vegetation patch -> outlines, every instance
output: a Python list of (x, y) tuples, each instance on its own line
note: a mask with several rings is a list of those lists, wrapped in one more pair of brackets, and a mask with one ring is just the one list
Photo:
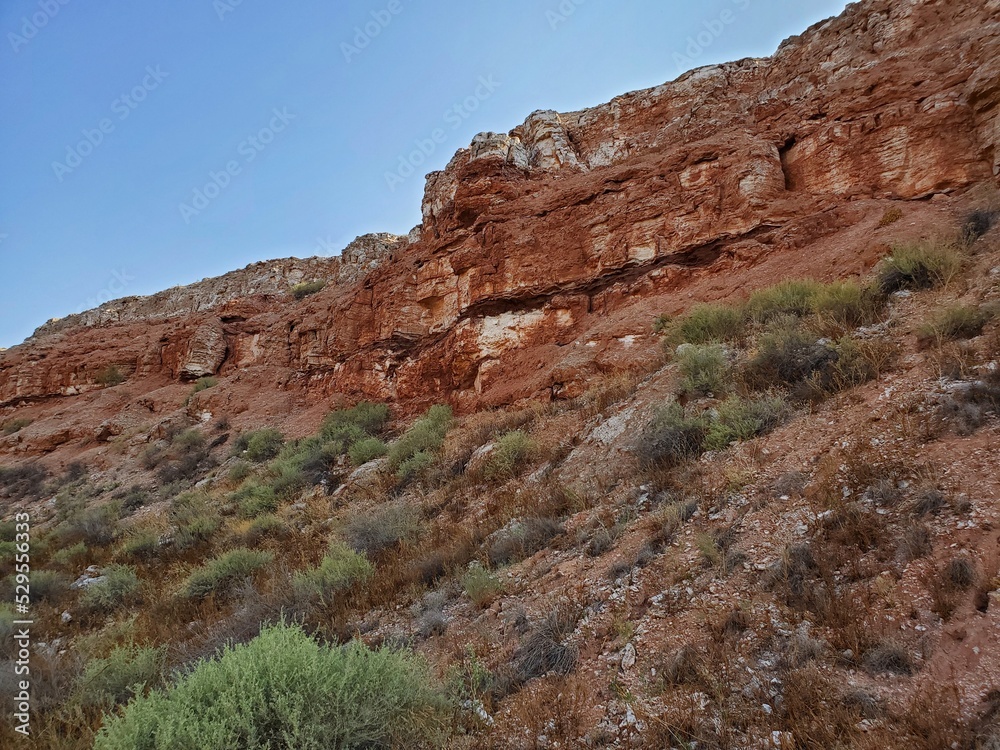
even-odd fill
[(273, 553), (243, 548), (238, 548), (222, 554), (210, 560), (188, 577), (184, 587), (184, 593), (188, 598), (197, 599), (204, 598), (211, 594), (218, 596), (225, 596), (232, 592), (236, 585), (251, 577), (257, 572), (273, 562)]

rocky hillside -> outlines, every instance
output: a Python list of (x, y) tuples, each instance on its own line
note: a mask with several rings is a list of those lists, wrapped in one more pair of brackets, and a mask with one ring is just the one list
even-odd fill
[[(149, 297), (124, 299), (42, 327), (26, 343), (0, 353), (0, 509), (31, 512), (38, 534), (39, 709), (47, 747), (89, 747), (138, 684), (160, 691), (229, 639), (244, 643), (286, 615), (325, 644), (359, 639), (417, 651), (446, 710), (429, 698), (417, 736), (454, 747), (987, 748), (1000, 741), (995, 600), (998, 588), (1000, 347), (1000, 0), (864, 2), (784, 43), (774, 56), (696, 70), (671, 83), (576, 113), (536, 112), (510, 134), (483, 133), (426, 182), (422, 225), (409, 234), (359, 237), (340, 258), (273, 261)], [(125, 681), (88, 703), (79, 692), (103, 669)]]

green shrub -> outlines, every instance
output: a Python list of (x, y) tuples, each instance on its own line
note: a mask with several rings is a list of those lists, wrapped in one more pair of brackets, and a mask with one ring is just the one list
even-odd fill
[(938, 242), (923, 242), (896, 247), (892, 254), (883, 260), (877, 272), (878, 287), (883, 294), (890, 294), (903, 290), (924, 290), (946, 285), (959, 274), (964, 264), (964, 259), (960, 252), (952, 246)]
[(765, 434), (773, 430), (785, 420), (789, 411), (784, 399), (779, 396), (769, 396), (753, 399), (743, 399), (737, 396), (731, 396), (718, 406), (717, 415), (713, 420), (707, 432), (704, 445), (707, 450), (721, 450), (734, 442), (748, 440)]
[(210, 376), (202, 377), (195, 381), (192, 391), (192, 395), (214, 387), (218, 385), (218, 379)]
[(828, 283), (820, 287), (812, 299), (812, 310), (823, 320), (829, 320), (842, 326), (853, 328), (875, 322), (884, 305), (884, 297), (871, 287), (865, 287), (854, 281)]
[(233, 451), (235, 455), (240, 456), (255, 463), (260, 463), (271, 460), (279, 454), (285, 442), (283, 435), (275, 429), (265, 428), (259, 430), (248, 432), (239, 436), (235, 442)]
[(955, 340), (973, 338), (981, 334), (985, 326), (993, 316), (992, 310), (974, 306), (954, 305), (940, 310), (932, 316), (930, 320), (921, 326), (918, 331), (918, 337), (924, 345), (934, 342), (939, 344), (947, 340)]
[(203, 750), (319, 750), (331, 747), (346, 750), (399, 747), (419, 748), (435, 744), (449, 716), (448, 704), (433, 684), (425, 663), (417, 655), (386, 649), (372, 651), (356, 641), (344, 647), (320, 645), (298, 628), (283, 624), (265, 629), (250, 644), (227, 646), (219, 659), (201, 662), (173, 686), (133, 700), (121, 715), (108, 717), (96, 740), (95, 750), (186, 750), (193, 747)]
[(239, 460), (231, 467), (227, 475), (227, 480), (234, 483), (241, 483), (251, 475), (253, 468), (251, 464), (243, 460)]
[(349, 519), (343, 530), (343, 534), (349, 546), (357, 552), (372, 556), (403, 542), (412, 541), (420, 532), (421, 524), (419, 511), (401, 500), (384, 505), (372, 512), (358, 512)]
[(792, 316), (803, 317), (813, 311), (815, 302), (823, 288), (822, 284), (813, 280), (788, 280), (771, 287), (754, 292), (747, 303), (747, 312), (754, 321), (760, 324), (765, 324), (783, 316)]
[(709, 418), (702, 414), (688, 415), (680, 404), (672, 403), (661, 409), (640, 437), (635, 447), (635, 452), (641, 463), (647, 468), (671, 468), (701, 455), (704, 451), (704, 443), (710, 424)]
[(134, 568), (126, 565), (110, 565), (103, 569), (102, 574), (104, 580), (91, 584), (85, 588), (80, 598), (80, 602), (84, 609), (91, 612), (111, 613), (118, 608), (136, 603), (139, 597), (140, 582)]
[(270, 537), (277, 537), (282, 535), (288, 531), (288, 525), (279, 517), (272, 514), (266, 514), (253, 519), (244, 536), (248, 543), (253, 544), (258, 544), (264, 539)]
[(209, 541), (221, 525), (221, 521), (208, 496), (200, 492), (190, 492), (179, 495), (173, 500), (170, 515), (171, 520), (177, 527), (174, 537), (175, 546), (181, 550), (189, 549)]
[(315, 280), (313, 281), (300, 283), (291, 287), (290, 292), (296, 300), (301, 300), (307, 297), (315, 294), (321, 291), (325, 288), (326, 282), (322, 280)]
[(815, 335), (803, 330), (795, 324), (787, 322), (770, 333), (764, 334), (759, 340), (756, 353), (745, 366), (745, 377), (752, 386), (765, 389), (780, 383), (789, 385), (799, 383), (811, 377), (814, 373), (831, 365), (838, 358), (834, 347), (820, 342)]
[(388, 423), (391, 415), (388, 406), (381, 404), (362, 402), (351, 408), (334, 411), (327, 417), (321, 430), (321, 434), (324, 440), (341, 440), (344, 434), (357, 435), (377, 436), (384, 430)]
[(287, 496), (310, 484), (315, 485), (321, 483), (328, 475), (336, 457), (344, 452), (344, 445), (338, 441), (326, 442), (321, 438), (313, 437), (286, 444), (278, 456), (268, 467), (273, 478), (272, 484), (277, 494)]
[(7, 421), (3, 424), (2, 435), (7, 436), (15, 434), (31, 424), (33, 420), (25, 418), (18, 418)]
[(136, 528), (128, 531), (120, 553), (125, 557), (136, 560), (150, 560), (156, 557), (159, 550), (159, 534), (151, 529)]
[(212, 594), (223, 597), (229, 594), (237, 584), (250, 577), (259, 570), (273, 562), (273, 554), (263, 551), (238, 548), (224, 553), (208, 561), (188, 577), (184, 587), (184, 594), (189, 598), (200, 599)]
[(272, 513), (278, 509), (279, 503), (277, 495), (271, 486), (262, 485), (253, 480), (249, 480), (240, 488), (230, 495), (230, 500), (238, 505), (242, 518), (254, 518), (263, 514)]
[(398, 481), (407, 482), (412, 480), (426, 472), (435, 463), (435, 455), (427, 451), (422, 451), (413, 455), (404, 461), (399, 467), (396, 473)]
[(390, 465), (397, 471), (404, 462), (421, 452), (430, 453), (436, 452), (442, 446), (447, 432), (451, 425), (452, 417), (451, 409), (447, 406), (439, 405), (433, 407), (408, 430), (390, 447), (388, 455)]
[(537, 444), (528, 434), (521, 430), (513, 430), (502, 435), (496, 442), (493, 450), (486, 462), (484, 469), (484, 475), (489, 480), (500, 480), (513, 477), (525, 469), (528, 463), (538, 451)]
[(121, 371), (117, 365), (109, 365), (99, 370), (95, 377), (96, 383), (101, 386), (110, 387), (119, 385), (125, 381), (126, 377)]
[(461, 580), (462, 587), (473, 603), (478, 607), (487, 606), (502, 590), (502, 585), (499, 579), (491, 572), (478, 563), (473, 563), (468, 568)]
[(348, 450), (348, 454), (352, 463), (356, 466), (360, 466), (378, 458), (385, 456), (388, 451), (386, 444), (378, 438), (372, 437), (364, 438), (353, 444)]
[(688, 313), (678, 320), (664, 324), (669, 334), (668, 340), (677, 343), (688, 343), (698, 345), (713, 343), (722, 343), (735, 340), (741, 337), (745, 329), (745, 319), (743, 311), (740, 307), (720, 304), (699, 304), (692, 308)]
[(371, 577), (374, 569), (368, 559), (340, 542), (334, 541), (330, 546), (326, 555), (318, 567), (304, 571), (297, 572), (293, 577), (293, 589), (300, 599), (326, 601), (329, 597)]
[(679, 389), (680, 393), (693, 396), (718, 395), (727, 390), (731, 379), (731, 369), (725, 348), (717, 343), (707, 345), (683, 345), (678, 349), (677, 362), (681, 377)]
[(47, 570), (32, 570), (30, 577), (30, 593), (32, 601), (42, 600), (55, 603), (69, 590), (70, 579), (63, 573)]
[(50, 563), (55, 566), (61, 568), (78, 568), (88, 557), (88, 546), (82, 541), (67, 547), (63, 547), (55, 551), (50, 559)]
[(118, 503), (109, 503), (104, 505), (81, 509), (71, 512), (68, 516), (56, 529), (58, 536), (64, 540), (82, 540), (86, 545), (94, 547), (106, 546), (114, 541), (117, 537), (121, 508)]
[(113, 649), (107, 657), (90, 660), (77, 680), (71, 701), (80, 705), (109, 708), (126, 703), (135, 696), (143, 696), (148, 690), (160, 685), (164, 676), (166, 647), (162, 646), (157, 648), (128, 645)]

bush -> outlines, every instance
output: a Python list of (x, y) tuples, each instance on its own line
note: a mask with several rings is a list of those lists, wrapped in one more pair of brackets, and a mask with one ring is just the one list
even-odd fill
[(914, 668), (911, 656), (903, 647), (896, 643), (884, 642), (866, 651), (862, 659), (865, 669), (873, 675), (890, 674), (908, 676), (913, 674)]
[(290, 292), (296, 300), (301, 300), (307, 297), (315, 294), (323, 290), (326, 286), (326, 282), (321, 280), (315, 280), (310, 282), (305, 282), (297, 284), (291, 287)]
[(700, 345), (712, 343), (722, 343), (739, 339), (745, 329), (745, 319), (743, 311), (737, 307), (720, 304), (700, 304), (693, 307), (688, 313), (678, 320), (664, 325), (669, 332), (668, 341), (673, 342)]
[(499, 480), (514, 477), (526, 468), (527, 464), (537, 452), (537, 445), (528, 434), (520, 430), (514, 430), (503, 435), (497, 440), (484, 468), (484, 476), (490, 480)]
[(332, 542), (326, 555), (318, 567), (305, 571), (297, 572), (293, 577), (293, 588), (299, 599), (325, 601), (332, 595), (347, 589), (373, 576), (373, 567), (367, 559), (340, 542)]
[(238, 437), (234, 445), (233, 453), (255, 463), (261, 463), (272, 459), (278, 455), (284, 444), (284, 436), (276, 430), (268, 428), (258, 430), (245, 433)]
[(317, 485), (327, 479), (335, 458), (343, 452), (343, 445), (336, 443), (330, 444), (314, 437), (286, 444), (278, 456), (269, 467), (269, 472), (273, 477), (272, 486), (277, 494), (287, 497), (308, 485)]
[(90, 660), (77, 680), (72, 701), (83, 706), (99, 706), (107, 708), (126, 703), (135, 696), (143, 696), (148, 690), (158, 686), (164, 675), (166, 646), (155, 648), (129, 645), (113, 649), (107, 657)]
[(671, 468), (701, 455), (704, 451), (704, 443), (710, 424), (708, 418), (702, 414), (689, 416), (680, 404), (672, 403), (660, 411), (643, 433), (636, 445), (635, 451), (641, 463), (648, 468)]
[(123, 606), (130, 606), (138, 601), (140, 583), (134, 567), (124, 565), (110, 565), (102, 571), (103, 581), (90, 584), (83, 592), (80, 598), (80, 602), (84, 609), (91, 612), (110, 613)]
[(159, 534), (151, 529), (135, 529), (129, 531), (121, 550), (123, 556), (131, 559), (147, 561), (155, 558), (159, 550)]
[(269, 537), (276, 537), (281, 536), (288, 531), (288, 525), (278, 516), (271, 514), (266, 514), (253, 519), (245, 533), (244, 537), (248, 543), (252, 545), (257, 544)]
[(197, 546), (206, 542), (214, 535), (221, 525), (221, 520), (211, 504), (210, 498), (199, 492), (182, 493), (173, 500), (170, 516), (177, 529), (173, 539), (178, 549), (183, 550)]
[(828, 368), (837, 360), (837, 352), (832, 346), (819, 342), (815, 336), (803, 330), (792, 322), (763, 335), (758, 343), (757, 351), (745, 367), (745, 378), (752, 386), (765, 389), (780, 383), (791, 385), (805, 381), (817, 372)]
[(0, 488), (15, 499), (21, 499), (29, 497), (38, 497), (43, 491), (43, 486), (48, 474), (45, 468), (37, 464), (24, 464), (14, 467), (0, 467)]
[(705, 448), (709, 450), (721, 450), (734, 442), (748, 440), (766, 434), (780, 425), (788, 417), (789, 409), (784, 399), (779, 396), (767, 396), (754, 399), (743, 399), (736, 396), (732, 396), (718, 406), (717, 417), (712, 421), (705, 438)]
[(242, 548), (237, 548), (211, 559), (188, 577), (184, 587), (184, 593), (188, 598), (200, 599), (212, 594), (223, 597), (229, 594), (237, 584), (250, 577), (259, 570), (273, 562), (273, 553)]
[(388, 451), (386, 444), (378, 438), (374, 437), (364, 438), (356, 442), (349, 448), (348, 453), (351, 462), (356, 466), (360, 466), (378, 458), (385, 456)]
[(359, 434), (371, 436), (377, 436), (384, 430), (391, 416), (389, 408), (384, 404), (378, 404), (367, 402), (362, 402), (351, 408), (338, 410), (332, 413), (327, 417), (321, 430), (322, 439), (329, 441), (342, 439), (344, 434), (354, 435)]
[(747, 314), (757, 323), (764, 324), (784, 316), (802, 317), (812, 312), (817, 299), (824, 287), (818, 282), (811, 280), (789, 280), (753, 293), (747, 304)]
[(255, 481), (250, 480), (230, 496), (230, 500), (238, 504), (241, 516), (245, 518), (251, 519), (264, 514), (272, 513), (278, 509), (279, 503), (275, 491), (270, 486), (262, 485)]
[(58, 601), (69, 589), (70, 580), (65, 574), (47, 570), (32, 570), (30, 577), (30, 593), (32, 601), (44, 600), (53, 603)]
[(892, 254), (882, 261), (877, 273), (878, 288), (884, 295), (903, 290), (924, 290), (946, 285), (961, 271), (964, 263), (963, 257), (955, 248), (943, 243), (925, 242), (896, 247)]
[(878, 228), (884, 228), (896, 223), (903, 218), (904, 214), (901, 208), (894, 206), (887, 209), (878, 223)]
[(60, 537), (67, 540), (81, 540), (89, 546), (106, 546), (115, 540), (118, 532), (118, 524), (120, 516), (120, 505), (112, 503), (105, 505), (84, 509), (72, 514), (57, 527), (57, 531)]
[(401, 482), (408, 482), (425, 473), (435, 463), (435, 455), (427, 451), (422, 451), (413, 455), (404, 461), (399, 467), (396, 473), (397, 479)]
[(574, 670), (578, 654), (576, 648), (566, 645), (565, 641), (572, 633), (575, 627), (575, 619), (559, 611), (553, 611), (532, 628), (515, 654), (515, 674), (518, 682), (523, 683), (551, 672), (562, 675), (568, 675)]
[(376, 555), (400, 543), (414, 539), (420, 531), (420, 518), (418, 510), (403, 502), (395, 502), (383, 506), (372, 513), (359, 513), (353, 516), (344, 527), (343, 534), (350, 547), (357, 552), (371, 556)]
[(542, 549), (553, 539), (563, 532), (563, 528), (555, 518), (539, 518), (535, 517), (512, 523), (496, 534), (494, 540), (489, 549), (489, 558), (492, 565), (502, 565), (525, 559)]
[(4, 423), (1, 431), (3, 436), (10, 436), (20, 431), (32, 423), (32, 419), (22, 418), (15, 418)]
[(965, 243), (970, 244), (987, 234), (1000, 217), (1000, 211), (993, 209), (978, 209), (973, 211), (967, 216), (962, 229), (961, 235), (962, 239)]
[(502, 590), (502, 585), (499, 579), (491, 572), (478, 563), (472, 563), (462, 577), (461, 584), (465, 592), (477, 607), (486, 607)]
[(434, 453), (442, 446), (447, 432), (451, 425), (452, 417), (451, 409), (446, 406), (439, 405), (433, 407), (396, 441), (391, 445), (388, 455), (390, 465), (397, 470), (401, 467), (404, 462), (413, 457), (418, 453)]
[(67, 547), (63, 547), (55, 551), (50, 559), (50, 563), (56, 567), (65, 568), (73, 568), (80, 567), (82, 562), (88, 558), (88, 549), (86, 544), (81, 541)]
[(388, 649), (372, 651), (356, 641), (344, 647), (320, 645), (297, 627), (282, 624), (265, 629), (250, 644), (227, 646), (218, 660), (203, 661), (171, 687), (136, 699), (118, 716), (108, 716), (96, 740), (95, 750), (136, 750), (140, 747), (161, 750), (230, 750), (237, 747), (248, 750), (341, 748), (345, 750), (368, 748), (410, 747), (417, 748), (432, 744), (448, 718), (448, 704), (434, 686), (425, 663), (416, 655)]
[(812, 311), (822, 319), (831, 321), (842, 326), (853, 328), (871, 323), (876, 320), (884, 305), (884, 298), (873, 288), (863, 287), (855, 281), (829, 283), (817, 289), (811, 303)]
[(681, 377), (679, 393), (691, 396), (701, 396), (721, 394), (729, 387), (731, 372), (726, 350), (722, 345), (711, 344), (709, 345), (684, 345), (678, 348), (677, 361)]
[(95, 377), (95, 382), (99, 385), (107, 387), (117, 386), (124, 382), (126, 378), (117, 365), (109, 365), (99, 370)]
[(192, 395), (214, 387), (218, 385), (218, 379), (210, 376), (202, 377), (195, 381), (192, 391)]
[(992, 316), (990, 311), (980, 307), (955, 305), (940, 310), (926, 323), (921, 326), (918, 331), (918, 338), (921, 344), (926, 345), (933, 342), (939, 345), (947, 340), (969, 339), (980, 335)]

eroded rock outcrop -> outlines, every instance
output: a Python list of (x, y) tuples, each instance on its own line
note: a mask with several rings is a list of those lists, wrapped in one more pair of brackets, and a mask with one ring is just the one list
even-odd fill
[[(211, 373), (263, 389), (278, 387), (320, 399), (336, 396), (423, 401), (448, 399), (460, 407), (506, 402), (527, 396), (560, 398), (579, 393), (589, 373), (611, 371), (649, 352), (644, 338), (653, 309), (683, 308), (693, 296), (725, 296), (753, 283), (750, 268), (829, 276), (862, 271), (878, 258), (877, 220), (889, 202), (911, 201), (913, 220), (937, 221), (940, 205), (920, 200), (957, 192), (1000, 175), (1000, 1), (868, 0), (784, 43), (773, 57), (700, 68), (662, 86), (621, 96), (606, 105), (571, 113), (537, 112), (508, 134), (483, 133), (426, 181), (422, 225), (408, 238), (383, 235), (359, 239), (341, 258), (274, 262), (148, 298), (123, 300), (45, 327), (30, 341), (0, 356), (0, 405), (85, 392), (100, 367), (113, 362), (128, 372), (131, 384), (172, 382)], [(296, 282), (316, 278), (329, 280), (326, 290), (294, 304), (285, 292)], [(836, 237), (858, 248), (846, 256)]]

